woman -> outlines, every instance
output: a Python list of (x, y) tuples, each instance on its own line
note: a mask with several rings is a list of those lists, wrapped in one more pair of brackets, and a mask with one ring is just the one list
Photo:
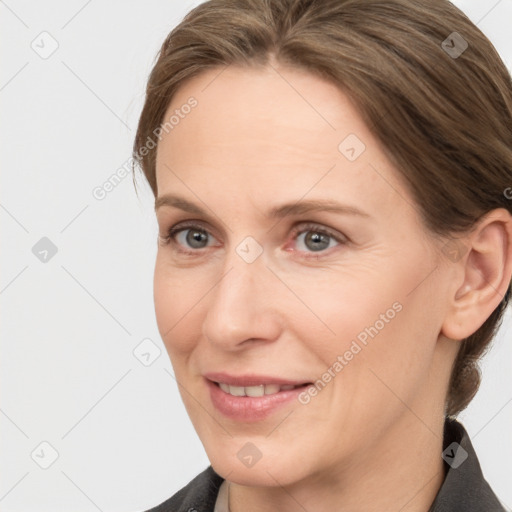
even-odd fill
[(211, 0), (193, 9), (167, 37), (152, 71), (134, 145), (134, 155), (154, 193), (160, 238), (153, 282), (157, 324), (171, 360), (184, 404), (212, 464), (178, 493), (151, 511), (402, 511), (505, 511), (484, 477), (466, 431), (456, 417), (474, 397), (480, 383), (478, 360), (492, 341), (510, 297), (512, 266), (512, 93), (511, 78), (491, 43), (462, 13), (446, 0)]

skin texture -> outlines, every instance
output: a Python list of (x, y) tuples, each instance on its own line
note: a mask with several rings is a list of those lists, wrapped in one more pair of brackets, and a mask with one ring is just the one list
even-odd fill
[[(171, 227), (190, 219), (209, 234), (201, 249), (187, 243), (187, 225), (171, 244), (159, 243), (154, 278), (154, 299), (158, 327), (172, 363), (182, 399), (214, 469), (230, 482), (230, 512), (271, 511), (427, 511), (444, 479), (441, 455), (444, 403), (451, 367), (461, 339), (475, 331), (498, 305), (512, 274), (512, 224), (507, 210), (495, 210), (463, 241), (466, 253), (454, 262), (441, 249), (446, 241), (434, 238), (424, 229), (411, 196), (349, 99), (335, 86), (304, 71), (273, 65), (257, 69), (231, 66), (204, 72), (186, 83), (172, 99), (165, 120), (193, 95), (199, 104), (159, 141), (157, 156), (158, 197), (168, 193), (179, 195), (207, 210), (209, 219), (165, 205), (157, 209), (159, 235), (163, 239)], [(306, 406), (295, 401), (258, 423), (230, 421), (213, 407), (202, 373), (221, 370), (233, 375), (256, 373), (314, 382), (346, 352), (361, 331), (377, 322), (397, 301), (402, 308)], [(370, 219), (319, 211), (273, 220), (264, 215), (271, 207), (287, 202), (328, 198), (357, 207), (372, 215)], [(351, 162), (337, 147), (351, 133), (367, 147), (357, 159)], [(248, 235), (254, 238), (264, 252), (249, 264), (235, 250)], [(260, 460), (248, 469), (236, 454), (249, 441), (263, 454)], [(317, 231), (303, 226), (307, 221), (333, 232), (320, 251), (306, 238)], [(193, 256), (180, 253), (179, 249), (197, 251)], [(302, 232), (295, 240), (292, 227)]]

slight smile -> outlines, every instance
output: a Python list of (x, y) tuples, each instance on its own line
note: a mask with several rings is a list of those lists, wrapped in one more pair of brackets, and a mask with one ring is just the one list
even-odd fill
[(312, 385), (312, 382), (288, 381), (278, 378), (251, 375), (238, 377), (233, 377), (226, 374), (205, 374), (205, 381), (209, 389), (212, 403), (217, 410), (225, 416), (236, 421), (252, 422), (261, 421), (281, 407), (294, 400), (308, 386)]

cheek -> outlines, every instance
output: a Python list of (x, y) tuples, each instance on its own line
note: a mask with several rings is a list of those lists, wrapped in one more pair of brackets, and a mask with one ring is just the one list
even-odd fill
[(297, 312), (297, 321), (289, 325), (297, 325), (298, 340), (302, 337), (299, 333), (308, 333), (308, 343), (313, 349), (336, 355), (348, 350), (353, 340), (358, 340), (362, 346), (377, 332), (383, 332), (399, 316), (401, 307), (399, 301), (401, 284), (400, 279), (383, 278), (383, 269), (375, 265), (371, 268), (352, 268), (348, 270), (331, 272), (324, 278), (320, 280), (315, 276), (298, 278), (293, 282), (292, 287), (297, 296), (301, 298), (302, 302), (290, 297), (288, 310)]
[(404, 404), (414, 404), (416, 396), (423, 384), (428, 381), (437, 340), (435, 322), (426, 312), (429, 307), (426, 301), (425, 289), (408, 295), (409, 291), (398, 291), (386, 297), (381, 306), (374, 309), (362, 325), (351, 323), (351, 335), (342, 340), (344, 360), (351, 359), (345, 366), (338, 383), (345, 396), (347, 391), (352, 398), (351, 405), (360, 411), (354, 416), (371, 420), (372, 412), (388, 419), (404, 410)]
[[(377, 380), (379, 375), (398, 390), (408, 390), (408, 382), (425, 375), (435, 344), (435, 325), (425, 312), (428, 308), (428, 287), (419, 287), (411, 293), (418, 283), (418, 269), (409, 262), (409, 269), (404, 265), (389, 265), (384, 273), (383, 268), (366, 269), (362, 272), (342, 275), (322, 283), (305, 282), (294, 288), (307, 305), (312, 305), (311, 309), (317, 318), (310, 314), (304, 315), (294, 324), (295, 336), (302, 341), (321, 363), (319, 367), (320, 372), (329, 369), (338, 376), (337, 382), (346, 389), (350, 388), (353, 393), (376, 393), (375, 384), (385, 394), (390, 392)], [(304, 306), (297, 302), (297, 309)]]
[(155, 267), (153, 287), (153, 294), (156, 320), (160, 335), (170, 355), (175, 353), (189, 350), (191, 340), (196, 339), (200, 335), (201, 323), (196, 319), (201, 307), (200, 298), (205, 293), (198, 288), (198, 277), (192, 278), (191, 272), (183, 272), (162, 262), (163, 258), (157, 256), (157, 261)]

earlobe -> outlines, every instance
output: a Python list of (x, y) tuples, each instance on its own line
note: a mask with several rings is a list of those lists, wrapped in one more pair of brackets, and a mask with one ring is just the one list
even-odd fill
[(467, 249), (463, 257), (458, 261), (450, 263), (459, 266), (460, 272), (456, 273), (459, 280), (454, 286), (453, 296), (449, 301), (449, 307), (440, 333), (451, 339), (461, 340), (475, 333), (498, 306), (504, 297), (511, 282), (512, 270), (512, 216), (505, 208), (499, 208), (487, 213), (476, 225), (466, 237), (461, 240)]

